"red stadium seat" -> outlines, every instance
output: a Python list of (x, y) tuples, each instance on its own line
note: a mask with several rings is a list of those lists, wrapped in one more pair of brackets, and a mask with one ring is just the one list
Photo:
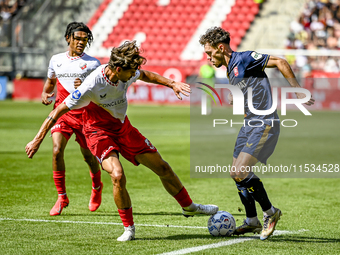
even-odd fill
[(243, 6), (242, 6), (240, 10), (241, 13), (248, 14), (250, 9), (247, 5)]
[(254, 21), (253, 20), (255, 19), (255, 16), (253, 14), (249, 13), (250, 14), (246, 15), (246, 19), (244, 19), (250, 23)]
[(244, 21), (246, 17), (247, 16), (243, 13), (238, 13), (236, 19), (238, 22)]
[(258, 14), (259, 10), (259, 6), (257, 5), (255, 5), (250, 8), (250, 13), (252, 13), (254, 15)]
[[(111, 47), (118, 44), (124, 39), (132, 39), (138, 31), (146, 33), (146, 40), (142, 43), (142, 47), (148, 55), (148, 59), (156, 60), (159, 62), (163, 59), (170, 61), (180, 61), (180, 56), (188, 42), (192, 37), (198, 26), (202, 21), (202, 19), (210, 8), (214, 0), (171, 0), (168, 5), (162, 6), (157, 5), (158, 0), (133, 0), (124, 14), (112, 31), (108, 36), (108, 39), (102, 44), (106, 47)], [(107, 3), (113, 0), (103, 0)]]
[(250, 26), (250, 22), (246, 21), (242, 22), (240, 25), (246, 32), (248, 30)]
[(237, 19), (237, 15), (238, 14), (231, 12), (227, 15), (227, 20), (231, 21), (231, 22), (236, 20)]
[(242, 6), (235, 5), (233, 6), (231, 11), (234, 13), (236, 13), (236, 14), (241, 12)]

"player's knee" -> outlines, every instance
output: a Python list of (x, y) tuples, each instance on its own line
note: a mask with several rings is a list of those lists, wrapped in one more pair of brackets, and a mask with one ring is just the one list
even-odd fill
[(126, 182), (126, 179), (122, 168), (118, 166), (117, 167), (113, 167), (111, 171), (106, 171), (110, 174), (113, 185), (118, 186), (125, 186)]
[(62, 148), (59, 144), (55, 144), (57, 145), (53, 145), (53, 159), (56, 160), (62, 159), (64, 154), (64, 150)]
[(249, 172), (245, 171), (241, 171), (243, 170), (239, 167), (235, 167), (231, 172), (230, 170), (230, 174), (231, 178), (237, 181), (242, 180), (248, 176)]

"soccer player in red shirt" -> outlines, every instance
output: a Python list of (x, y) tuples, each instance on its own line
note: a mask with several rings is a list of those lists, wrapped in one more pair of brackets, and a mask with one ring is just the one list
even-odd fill
[[(93, 38), (91, 31), (85, 24), (77, 22), (72, 22), (66, 27), (65, 38), (69, 46), (69, 51), (53, 55), (50, 61), (48, 69), (47, 79), (44, 85), (43, 91), (41, 96), (43, 104), (48, 105), (53, 101), (49, 99), (54, 96), (54, 89), (57, 85), (57, 93), (55, 107), (62, 103), (67, 96), (75, 91), (75, 86), (79, 86), (82, 80), (101, 64), (98, 60), (84, 53), (85, 47), (92, 42)], [(64, 151), (70, 137), (74, 133), (85, 160), (89, 167), (92, 180), (92, 192), (89, 204), (90, 211), (96, 211), (101, 203), (101, 194), (103, 185), (101, 182), (101, 172), (97, 161), (90, 151), (87, 146), (85, 137), (82, 133), (82, 108), (66, 114), (55, 123), (51, 130), (53, 145), (53, 158), (52, 162), (54, 182), (58, 193), (58, 199), (50, 212), (50, 216), (60, 215), (64, 207), (68, 207), (69, 201), (66, 193)]]
[(218, 207), (214, 205), (203, 205), (193, 203), (188, 193), (177, 176), (167, 162), (163, 160), (156, 148), (135, 128), (131, 124), (126, 114), (127, 106), (126, 92), (129, 86), (138, 79), (147, 82), (163, 85), (171, 88), (179, 99), (181, 99), (181, 93), (187, 96), (191, 86), (187, 84), (173, 81), (157, 74), (139, 68), (147, 61), (141, 55), (135, 41), (128, 41), (119, 47), (112, 49), (109, 64), (100, 66), (86, 78), (79, 88), (66, 98), (62, 104), (52, 111), (42, 125), (38, 133), (32, 141), (27, 144), (26, 153), (30, 159), (37, 151), (47, 132), (64, 113), (89, 105), (83, 112), (84, 126), (84, 132), (89, 148), (101, 164), (102, 168), (110, 174), (113, 184), (113, 196), (125, 229), (124, 233), (116, 240), (121, 241), (129, 241), (135, 238), (135, 230), (130, 197), (126, 187), (126, 178), (118, 155), (120, 154), (135, 165), (142, 164), (150, 169), (159, 176), (166, 191), (175, 198), (183, 209), (182, 214), (187, 217), (199, 214), (213, 215), (218, 211)]

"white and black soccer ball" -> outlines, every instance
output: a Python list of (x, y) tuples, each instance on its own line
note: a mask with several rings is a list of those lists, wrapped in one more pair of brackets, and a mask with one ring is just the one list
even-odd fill
[(208, 227), (209, 233), (213, 236), (231, 236), (235, 230), (236, 228), (236, 223), (234, 217), (229, 212), (223, 211), (218, 211), (218, 212), (210, 217), (208, 221)]

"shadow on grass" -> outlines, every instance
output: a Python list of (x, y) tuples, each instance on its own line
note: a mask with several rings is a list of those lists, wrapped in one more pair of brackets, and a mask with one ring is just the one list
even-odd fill
[[(236, 240), (243, 239), (259, 239), (259, 237), (257, 236), (244, 236), (240, 237), (236, 236), (228, 237), (214, 237), (209, 234), (183, 234), (181, 235), (173, 235), (165, 237), (161, 237), (141, 238), (136, 238), (136, 240), (144, 240), (142, 241), (149, 240), (174, 240), (201, 239), (207, 239), (211, 240), (215, 242), (221, 242), (233, 240), (238, 239)], [(206, 244), (204, 245), (208, 245), (210, 244)]]
[[(119, 215), (118, 212), (114, 212), (114, 210), (112, 213), (108, 212), (98, 212), (88, 213), (70, 214), (66, 213), (61, 216), (87, 216), (91, 217), (94, 216), (98, 217), (113, 216), (117, 216)], [(138, 212), (133, 212), (133, 215), (144, 215), (148, 216), (148, 215), (152, 216), (156, 216), (158, 215), (162, 216), (166, 215), (171, 216), (182, 216), (184, 215), (180, 212), (166, 212), (162, 211), (160, 212), (152, 212), (148, 213)], [(196, 215), (193, 217), (209, 217), (209, 215), (204, 215), (200, 214), (202, 215)], [(235, 216), (244, 216), (244, 214), (232, 214)]]
[(312, 237), (303, 236), (287, 235), (280, 235), (278, 236), (274, 236), (269, 238), (268, 240), (272, 242), (286, 242), (305, 243), (340, 243), (340, 238), (338, 239), (334, 238), (330, 238)]
[[(118, 212), (111, 212), (113, 213), (107, 212), (103, 213), (99, 212), (95, 212), (91, 213), (87, 213), (71, 214), (66, 213), (61, 216), (85, 216), (94, 217), (92, 216), (98, 217), (115, 216), (119, 216)], [(162, 212), (153, 212), (147, 213), (137, 212), (133, 212), (133, 215), (146, 215), (154, 216), (152, 215), (158, 216), (156, 215), (162, 216), (166, 215), (173, 216), (182, 216), (182, 213), (180, 212), (166, 212), (160, 211)], [(197, 215), (194, 217), (200, 217), (202, 216), (207, 217), (207, 215)]]

